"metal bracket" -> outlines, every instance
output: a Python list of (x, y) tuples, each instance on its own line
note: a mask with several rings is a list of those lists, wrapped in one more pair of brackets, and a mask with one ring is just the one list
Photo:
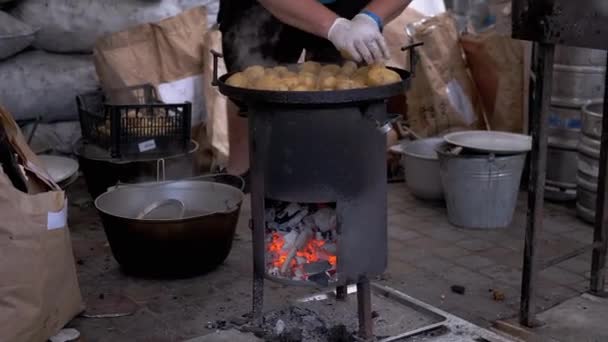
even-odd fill
[(419, 43), (414, 43), (401, 48), (401, 51), (409, 51), (409, 60), (410, 72), (413, 77), (415, 73), (415, 68), (418, 60), (418, 56), (415, 49), (416, 48), (420, 46), (423, 46), (425, 44), (422, 42), (417, 42)]
[(210, 51), (213, 57), (213, 76), (211, 84), (216, 87), (219, 83), (218, 82), (218, 58), (223, 58), (223, 54), (220, 53), (212, 49)]

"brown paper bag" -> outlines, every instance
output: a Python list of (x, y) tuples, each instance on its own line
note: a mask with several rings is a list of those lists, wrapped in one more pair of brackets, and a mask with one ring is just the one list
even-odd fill
[[(205, 80), (203, 89), (203, 93), (206, 101), (207, 117), (207, 133), (209, 140), (214, 152), (214, 164), (221, 167), (226, 165), (229, 151), (228, 128), (228, 101), (226, 97), (219, 92), (218, 88), (211, 84), (213, 73), (213, 58), (211, 54), (211, 50), (222, 52), (222, 35), (218, 28), (214, 28), (206, 32), (203, 56), (204, 56), (204, 73)], [(223, 59), (218, 59), (218, 75), (224, 75), (227, 71)]]
[(489, 124), (492, 130), (522, 133), (524, 117), (524, 54), (525, 48), (523, 42), (502, 36), (492, 30), (480, 34), (466, 35), (461, 38), (461, 43), (467, 58), (467, 62), (482, 99)]
[[(188, 101), (192, 103), (192, 137), (199, 145), (199, 150), (194, 157), (196, 168), (203, 172), (210, 170), (212, 152), (207, 134), (205, 101), (202, 95), (205, 84), (203, 78), (204, 52), (204, 35), (207, 29), (207, 12), (205, 7), (196, 7), (178, 15), (159, 22), (140, 25), (102, 38), (97, 41), (94, 51), (94, 59), (97, 73), (103, 87), (107, 94), (120, 93), (112, 90), (144, 84), (156, 85), (160, 99), (166, 103), (179, 103)], [(118, 99), (118, 103), (125, 103), (124, 99)]]
[(0, 340), (7, 342), (45, 341), (56, 333), (83, 309), (82, 301), (77, 279), (69, 231), (67, 224), (67, 200), (64, 194), (44, 170), (44, 166), (27, 145), (24, 138), (12, 117), (4, 109), (0, 108), (0, 122), (6, 130), (9, 140), (26, 170), (29, 193), (24, 193), (16, 189), (4, 172), (0, 171), (0, 254)]
[(426, 19), (411, 26), (410, 31), (415, 41), (425, 43), (417, 49), (420, 58), (416, 70), (411, 89), (408, 93), (408, 118), (411, 128), (421, 136), (432, 136), (448, 131), (463, 129), (484, 129), (483, 110), (476, 87), (468, 71), (459, 42), (458, 33), (454, 19), (450, 14), (445, 13), (434, 17)]
[(405, 28), (409, 25), (424, 19), (424, 15), (411, 8), (406, 8), (399, 16), (391, 21), (384, 27), (383, 34), (390, 52), (390, 59), (387, 63), (388, 66), (391, 66), (404, 69), (409, 69), (409, 56), (407, 52), (401, 51), (401, 48), (411, 43), (411, 39), (406, 34)]

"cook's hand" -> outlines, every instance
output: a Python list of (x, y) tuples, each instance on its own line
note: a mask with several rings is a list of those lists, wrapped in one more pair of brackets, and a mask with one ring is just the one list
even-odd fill
[(359, 62), (364, 61), (369, 64), (376, 62), (381, 62), (389, 58), (389, 51), (383, 36), (376, 21), (368, 15), (364, 14), (359, 14), (350, 21), (344, 18), (336, 18), (328, 33), (328, 39), (335, 45), (338, 50), (351, 56), (355, 61)]

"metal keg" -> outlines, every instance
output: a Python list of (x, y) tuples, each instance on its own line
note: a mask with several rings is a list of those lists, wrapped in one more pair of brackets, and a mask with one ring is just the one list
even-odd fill
[(581, 108), (586, 102), (599, 100), (603, 98), (606, 57), (606, 51), (579, 48), (565, 47), (556, 47), (553, 80), (553, 88), (549, 122), (549, 145), (547, 167), (546, 198), (554, 200), (572, 200), (576, 199), (577, 179), (577, 149), (582, 124), (581, 117)]
[(601, 141), (603, 103), (599, 101), (589, 103), (583, 107), (582, 114), (582, 134), (581, 134), (578, 148), (577, 177), (577, 214), (584, 220), (590, 223), (594, 222), (596, 206), (597, 188), (599, 172), (599, 160)]
[(606, 64), (607, 52), (603, 50), (596, 50), (592, 49), (569, 47), (560, 46), (556, 47), (554, 61), (557, 64), (565, 65), (592, 66), (605, 66)]

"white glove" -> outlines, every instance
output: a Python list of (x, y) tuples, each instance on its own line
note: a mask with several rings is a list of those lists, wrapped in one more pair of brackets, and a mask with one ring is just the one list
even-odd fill
[(384, 38), (375, 20), (365, 14), (358, 14), (350, 21), (344, 18), (337, 18), (332, 25), (328, 33), (328, 39), (335, 45), (338, 50), (351, 56), (355, 61), (359, 62), (364, 61), (369, 64), (376, 62), (382, 62), (390, 57), (389, 51)]

